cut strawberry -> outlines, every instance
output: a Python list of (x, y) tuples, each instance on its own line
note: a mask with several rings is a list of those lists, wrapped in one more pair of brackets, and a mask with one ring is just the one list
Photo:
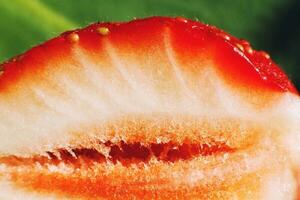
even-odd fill
[(124, 23), (96, 23), (82, 29), (67, 32), (3, 64), (3, 71), (0, 77), (0, 187), (0, 198), (15, 198), (17, 194), (30, 198), (45, 199), (45, 197), (91, 199), (95, 198), (126, 199), (221, 199), (273, 199), (272, 188), (277, 187), (276, 197), (284, 199), (294, 199), (296, 190), (295, 168), (300, 165), (298, 123), (300, 106), (298, 92), (288, 78), (266, 53), (253, 50), (248, 42), (236, 38), (214, 27), (182, 18), (153, 17)]

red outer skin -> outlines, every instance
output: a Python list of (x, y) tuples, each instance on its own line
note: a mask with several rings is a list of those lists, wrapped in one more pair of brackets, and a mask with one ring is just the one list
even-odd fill
[[(138, 32), (140, 37), (134, 36), (130, 42), (134, 43), (137, 47), (140, 42), (143, 43), (152, 35), (160, 32), (162, 27), (169, 27), (176, 40), (173, 47), (183, 50), (186, 58), (192, 62), (199, 53), (208, 53), (215, 58), (214, 62), (219, 66), (219, 70), (224, 77), (235, 85), (247, 86), (259, 89), (298, 94), (297, 90), (285, 74), (269, 57), (265, 52), (256, 51), (252, 50), (248, 42), (236, 38), (214, 27), (182, 18), (156, 17), (141, 19), (125, 23), (99, 23), (93, 24), (85, 28), (73, 31), (79, 35), (80, 39), (80, 44), (89, 51), (94, 52), (101, 48), (101, 42), (96, 42), (101, 39), (101, 35), (96, 31), (97, 27), (105, 26), (111, 31), (111, 41), (115, 43), (122, 43), (124, 36), (128, 40), (128, 35)], [(55, 38), (50, 40), (2, 64), (4, 72), (0, 78), (0, 91), (14, 84), (18, 79), (26, 74), (37, 73), (50, 59), (68, 59), (69, 54), (72, 44), (67, 37), (70, 32), (66, 32)], [(137, 51), (142, 50), (137, 48)]]

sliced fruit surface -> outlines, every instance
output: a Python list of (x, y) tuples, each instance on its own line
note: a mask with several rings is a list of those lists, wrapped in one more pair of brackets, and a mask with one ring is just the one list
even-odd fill
[(67, 32), (2, 64), (2, 73), (0, 77), (0, 186), (0, 198), (5, 199), (16, 199), (22, 196), (33, 199), (59, 199), (63, 198), (92, 199), (235, 199), (294, 199), (297, 194), (297, 170), (300, 164), (299, 151), (300, 139), (299, 135), (300, 105), (298, 92), (281, 69), (272, 61), (267, 53), (253, 50), (248, 42), (236, 38), (214, 27), (183, 18), (154, 17), (123, 23), (96, 23), (85, 28)]

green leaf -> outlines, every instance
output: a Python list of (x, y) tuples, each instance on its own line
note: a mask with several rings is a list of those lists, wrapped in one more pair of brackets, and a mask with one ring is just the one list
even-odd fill
[[(298, 55), (298, 47), (300, 43), (299, 37), (300, 33), (299, 28), (293, 28), (299, 19), (300, 1), (287, 0), (283, 1), (277, 0), (253, 0), (249, 1), (231, 0), (118, 0), (21, 0), (0, 0), (0, 22), (1, 26), (0, 51), (0, 62), (22, 52), (66, 30), (81, 27), (93, 22), (100, 21), (127, 21), (131, 19), (156, 15), (183, 16), (194, 19), (198, 19), (206, 23), (215, 25), (238, 37), (244, 38), (250, 41), (256, 49), (264, 49), (271, 53), (272, 58), (281, 64), (300, 86), (300, 77), (299, 68), (295, 68), (300, 65), (300, 59)], [(283, 25), (285, 30), (291, 30), (282, 33)]]
[(27, 49), (67, 29), (73, 28), (79, 26), (59, 13), (37, 0), (23, 1), (25, 0), (15, 0), (11, 1), (1, 0), (0, 3), (0, 20), (1, 28), (0, 51), (0, 60), (6, 59)]

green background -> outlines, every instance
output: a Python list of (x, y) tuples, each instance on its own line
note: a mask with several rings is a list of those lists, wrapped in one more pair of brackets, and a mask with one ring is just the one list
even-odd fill
[(206, 23), (215, 25), (240, 38), (244, 38), (251, 42), (254, 49), (261, 49), (270, 53), (272, 58), (281, 66), (300, 89), (300, 55), (299, 51), (300, 43), (300, 0), (180, 0), (68, 0), (0, 0), (0, 62), (5, 60), (30, 48), (66, 30), (84, 26), (93, 22), (100, 21), (127, 21), (135, 18), (157, 15), (182, 16), (194, 19), (198, 19)]

